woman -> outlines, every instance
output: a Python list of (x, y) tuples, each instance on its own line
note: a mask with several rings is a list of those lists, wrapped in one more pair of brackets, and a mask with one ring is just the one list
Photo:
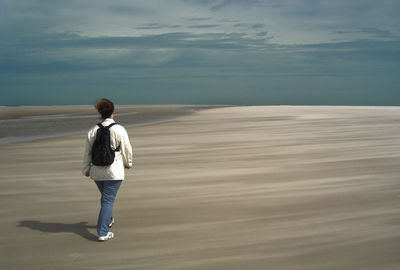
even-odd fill
[(114, 222), (112, 212), (115, 198), (122, 182), (125, 176), (124, 168), (128, 169), (132, 167), (132, 149), (127, 132), (121, 125), (115, 124), (114, 117), (114, 103), (107, 99), (101, 99), (95, 106), (101, 116), (102, 120), (101, 125), (105, 127), (113, 124), (109, 129), (111, 149), (115, 151), (115, 158), (111, 165), (105, 166), (97, 166), (92, 163), (92, 147), (95, 140), (99, 125), (92, 127), (87, 134), (86, 144), (82, 171), (85, 176), (94, 180), (101, 194), (101, 208), (98, 218), (97, 229), (99, 241), (105, 241), (114, 237), (114, 234), (108, 230)]

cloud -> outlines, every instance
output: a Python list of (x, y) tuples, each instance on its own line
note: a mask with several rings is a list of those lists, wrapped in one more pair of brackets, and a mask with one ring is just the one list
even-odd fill
[(216, 24), (204, 24), (202, 25), (194, 25), (188, 27), (190, 28), (214, 28), (220, 26)]
[(255, 0), (184, 0), (184, 2), (205, 6), (211, 10), (212, 11), (220, 11), (225, 8), (234, 5), (238, 5), (241, 7), (247, 7), (250, 5), (258, 4), (262, 2), (261, 1)]
[(396, 36), (391, 31), (368, 27), (363, 27), (365, 28), (360, 28), (348, 30), (338, 30), (334, 32), (338, 34), (343, 34), (348, 35), (348, 34), (352, 35), (357, 34), (361, 34), (371, 38), (379, 38), (377, 39), (384, 38), (395, 38)]
[(212, 19), (209, 17), (201, 17), (197, 18), (196, 17), (192, 18), (187, 18), (188, 21), (206, 21)]
[(5, 102), (12, 91), (14, 98), (19, 93), (26, 96), (27, 91), (51, 92), (57, 83), (65, 90), (86, 88), (90, 91), (109, 88), (122, 89), (127, 93), (138, 94), (144, 100), (151, 101), (151, 97), (164, 91), (180, 96), (203, 98), (212, 101), (213, 92), (223, 91), (217, 97), (231, 96), (231, 100), (241, 100), (246, 91), (255, 95), (249, 100), (258, 101), (266, 90), (271, 92), (270, 98), (284, 96), (277, 92), (282, 90), (288, 97), (295, 88), (299, 96), (315, 93), (320, 89), (329, 89), (329, 97), (339, 88), (361, 93), (361, 88), (373, 92), (391, 93), (398, 88), (400, 63), (399, 1), (391, 0), (374, 1), (370, 0), (338, 1), (318, 0), (279, 1), (267, 0), (260, 1), (232, 0), (159, 0), (139, 1), (118, 0), (112, 1), (98, 0), (95, 5), (90, 1), (21, 0), (17, 1), (3, 0), (0, 19), (0, 83), (4, 89), (1, 100)]
[(233, 26), (237, 28), (241, 28), (254, 29), (260, 29), (265, 28), (265, 24), (259, 23), (254, 24), (240, 23), (235, 23)]
[(256, 34), (257, 36), (262, 37), (266, 37), (268, 34), (268, 32), (260, 32)]
[(147, 14), (151, 14), (152, 12), (152, 10), (148, 8), (141, 6), (134, 5), (131, 3), (128, 5), (113, 5), (109, 7), (109, 10), (113, 13), (118, 14), (116, 15), (133, 16), (143, 16)]
[(136, 27), (136, 29), (146, 30), (157, 29), (172, 29), (181, 27), (181, 25), (171, 25), (167, 24), (153, 23), (149, 23), (151, 24), (146, 24)]
[(254, 23), (251, 27), (254, 29), (258, 29), (266, 27), (264, 26), (266, 25), (259, 23), (255, 24)]
[[(309, 76), (323, 75), (328, 76), (339, 75), (343, 76), (357, 72), (371, 75), (372, 64), (378, 68), (386, 65), (394, 68), (400, 61), (400, 41), (386, 41), (360, 40), (348, 42), (309, 44), (281, 45), (272, 43), (266, 31), (258, 33), (259, 38), (253, 38), (243, 33), (219, 33), (195, 34), (188, 32), (175, 32), (166, 34), (150, 35), (135, 37), (88, 37), (79, 33), (67, 32), (66, 33), (43, 36), (28, 36), (16, 43), (3, 47), (1, 51), (0, 70), (3, 74), (10, 74), (48, 72), (72, 72), (121, 69), (173, 68), (184, 67), (188, 69), (206, 68), (212, 71), (219, 68), (248, 76), (258, 75), (263, 76), (267, 74), (277, 76), (301, 74)], [(28, 43), (30, 48), (21, 49)]]

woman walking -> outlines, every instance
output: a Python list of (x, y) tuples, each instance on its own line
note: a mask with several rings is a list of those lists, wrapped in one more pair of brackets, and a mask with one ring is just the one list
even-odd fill
[(82, 173), (86, 176), (94, 180), (101, 194), (101, 208), (98, 218), (97, 229), (99, 241), (105, 241), (114, 237), (114, 234), (108, 230), (114, 222), (112, 214), (114, 202), (118, 191), (125, 176), (124, 168), (128, 169), (132, 167), (132, 149), (127, 132), (124, 127), (115, 123), (114, 119), (114, 103), (107, 99), (102, 99), (94, 106), (101, 115), (102, 121), (88, 131), (85, 150)]

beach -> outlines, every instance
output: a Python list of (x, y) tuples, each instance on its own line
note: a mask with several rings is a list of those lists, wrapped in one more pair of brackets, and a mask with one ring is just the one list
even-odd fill
[(126, 127), (134, 149), (134, 168), (127, 171), (114, 207), (115, 224), (112, 229), (116, 237), (104, 243), (97, 242), (96, 225), (99, 208), (99, 193), (94, 183), (80, 174), (86, 134), (79, 133), (0, 145), (0, 226), (0, 269), (7, 269), (201, 269), (219, 269), (336, 270), (340, 269), (385, 270), (398, 270), (400, 266), (400, 107), (260, 106), (241, 107), (210, 108), (172, 118), (167, 122), (156, 122), (146, 125)]

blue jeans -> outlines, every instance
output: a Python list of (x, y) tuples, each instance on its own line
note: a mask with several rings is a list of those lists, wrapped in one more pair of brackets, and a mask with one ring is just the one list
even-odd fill
[(105, 181), (95, 181), (96, 184), (101, 194), (101, 207), (100, 212), (98, 217), (97, 230), (99, 236), (104, 236), (108, 234), (109, 229), (109, 225), (112, 221), (113, 217), (112, 216), (113, 207), (116, 196), (122, 182), (122, 180), (109, 180)]

